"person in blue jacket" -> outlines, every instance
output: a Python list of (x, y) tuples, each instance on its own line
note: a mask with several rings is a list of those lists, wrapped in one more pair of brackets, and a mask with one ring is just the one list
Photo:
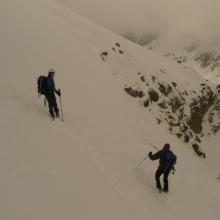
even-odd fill
[(153, 160), (158, 160), (159, 158), (159, 165), (157, 170), (156, 171), (155, 176), (156, 182), (156, 186), (159, 191), (163, 190), (162, 189), (160, 181), (160, 176), (163, 175), (164, 188), (163, 189), (164, 192), (168, 192), (168, 177), (172, 169), (175, 170), (174, 166), (176, 162), (177, 157), (176, 156), (170, 149), (170, 143), (169, 145), (168, 143), (164, 145), (163, 149), (154, 154), (151, 152), (148, 153), (150, 159)]
[(57, 90), (55, 86), (54, 78), (55, 72), (53, 69), (50, 69), (48, 73), (48, 75), (46, 81), (46, 89), (45, 96), (47, 100), (49, 108), (49, 112), (52, 119), (53, 119), (56, 117), (54, 116), (59, 117), (59, 109), (57, 105), (55, 94), (55, 92), (58, 96), (62, 96), (61, 95), (60, 89)]

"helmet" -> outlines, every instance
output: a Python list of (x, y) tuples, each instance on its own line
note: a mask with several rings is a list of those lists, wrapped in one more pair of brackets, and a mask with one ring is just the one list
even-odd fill
[(54, 76), (55, 72), (55, 70), (51, 68), (48, 73), (48, 76)]
[(163, 151), (169, 151), (170, 149), (170, 144), (168, 143), (166, 143), (163, 148)]

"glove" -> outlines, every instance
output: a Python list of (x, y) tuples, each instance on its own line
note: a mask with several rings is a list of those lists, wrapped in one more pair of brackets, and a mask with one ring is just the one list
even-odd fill
[(176, 170), (175, 167), (172, 167), (171, 169), (172, 171), (173, 176), (174, 175)]
[(61, 96), (61, 93), (59, 88), (56, 92), (57, 95), (60, 96)]

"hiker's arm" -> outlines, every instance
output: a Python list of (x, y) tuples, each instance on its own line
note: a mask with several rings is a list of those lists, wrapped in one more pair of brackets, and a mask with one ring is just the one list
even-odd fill
[(54, 90), (55, 92), (58, 96), (61, 96), (61, 92), (60, 89), (56, 89), (55, 83), (53, 79)]
[(152, 154), (152, 152), (148, 152), (150, 153), (148, 154), (150, 159), (152, 160), (156, 160), (160, 158), (160, 151), (156, 152), (158, 153)]
[(56, 88), (55, 90), (56, 94), (59, 96), (61, 96), (61, 92), (59, 88), (58, 91)]

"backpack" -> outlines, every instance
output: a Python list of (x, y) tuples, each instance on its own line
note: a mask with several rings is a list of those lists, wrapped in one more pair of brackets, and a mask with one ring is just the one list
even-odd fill
[(41, 95), (45, 95), (47, 90), (47, 77), (45, 76), (39, 76), (37, 81), (38, 89), (38, 93)]
[(174, 165), (176, 164), (177, 157), (176, 156), (172, 151), (168, 151), (165, 156), (167, 164), (166, 162), (166, 169), (174, 169)]

